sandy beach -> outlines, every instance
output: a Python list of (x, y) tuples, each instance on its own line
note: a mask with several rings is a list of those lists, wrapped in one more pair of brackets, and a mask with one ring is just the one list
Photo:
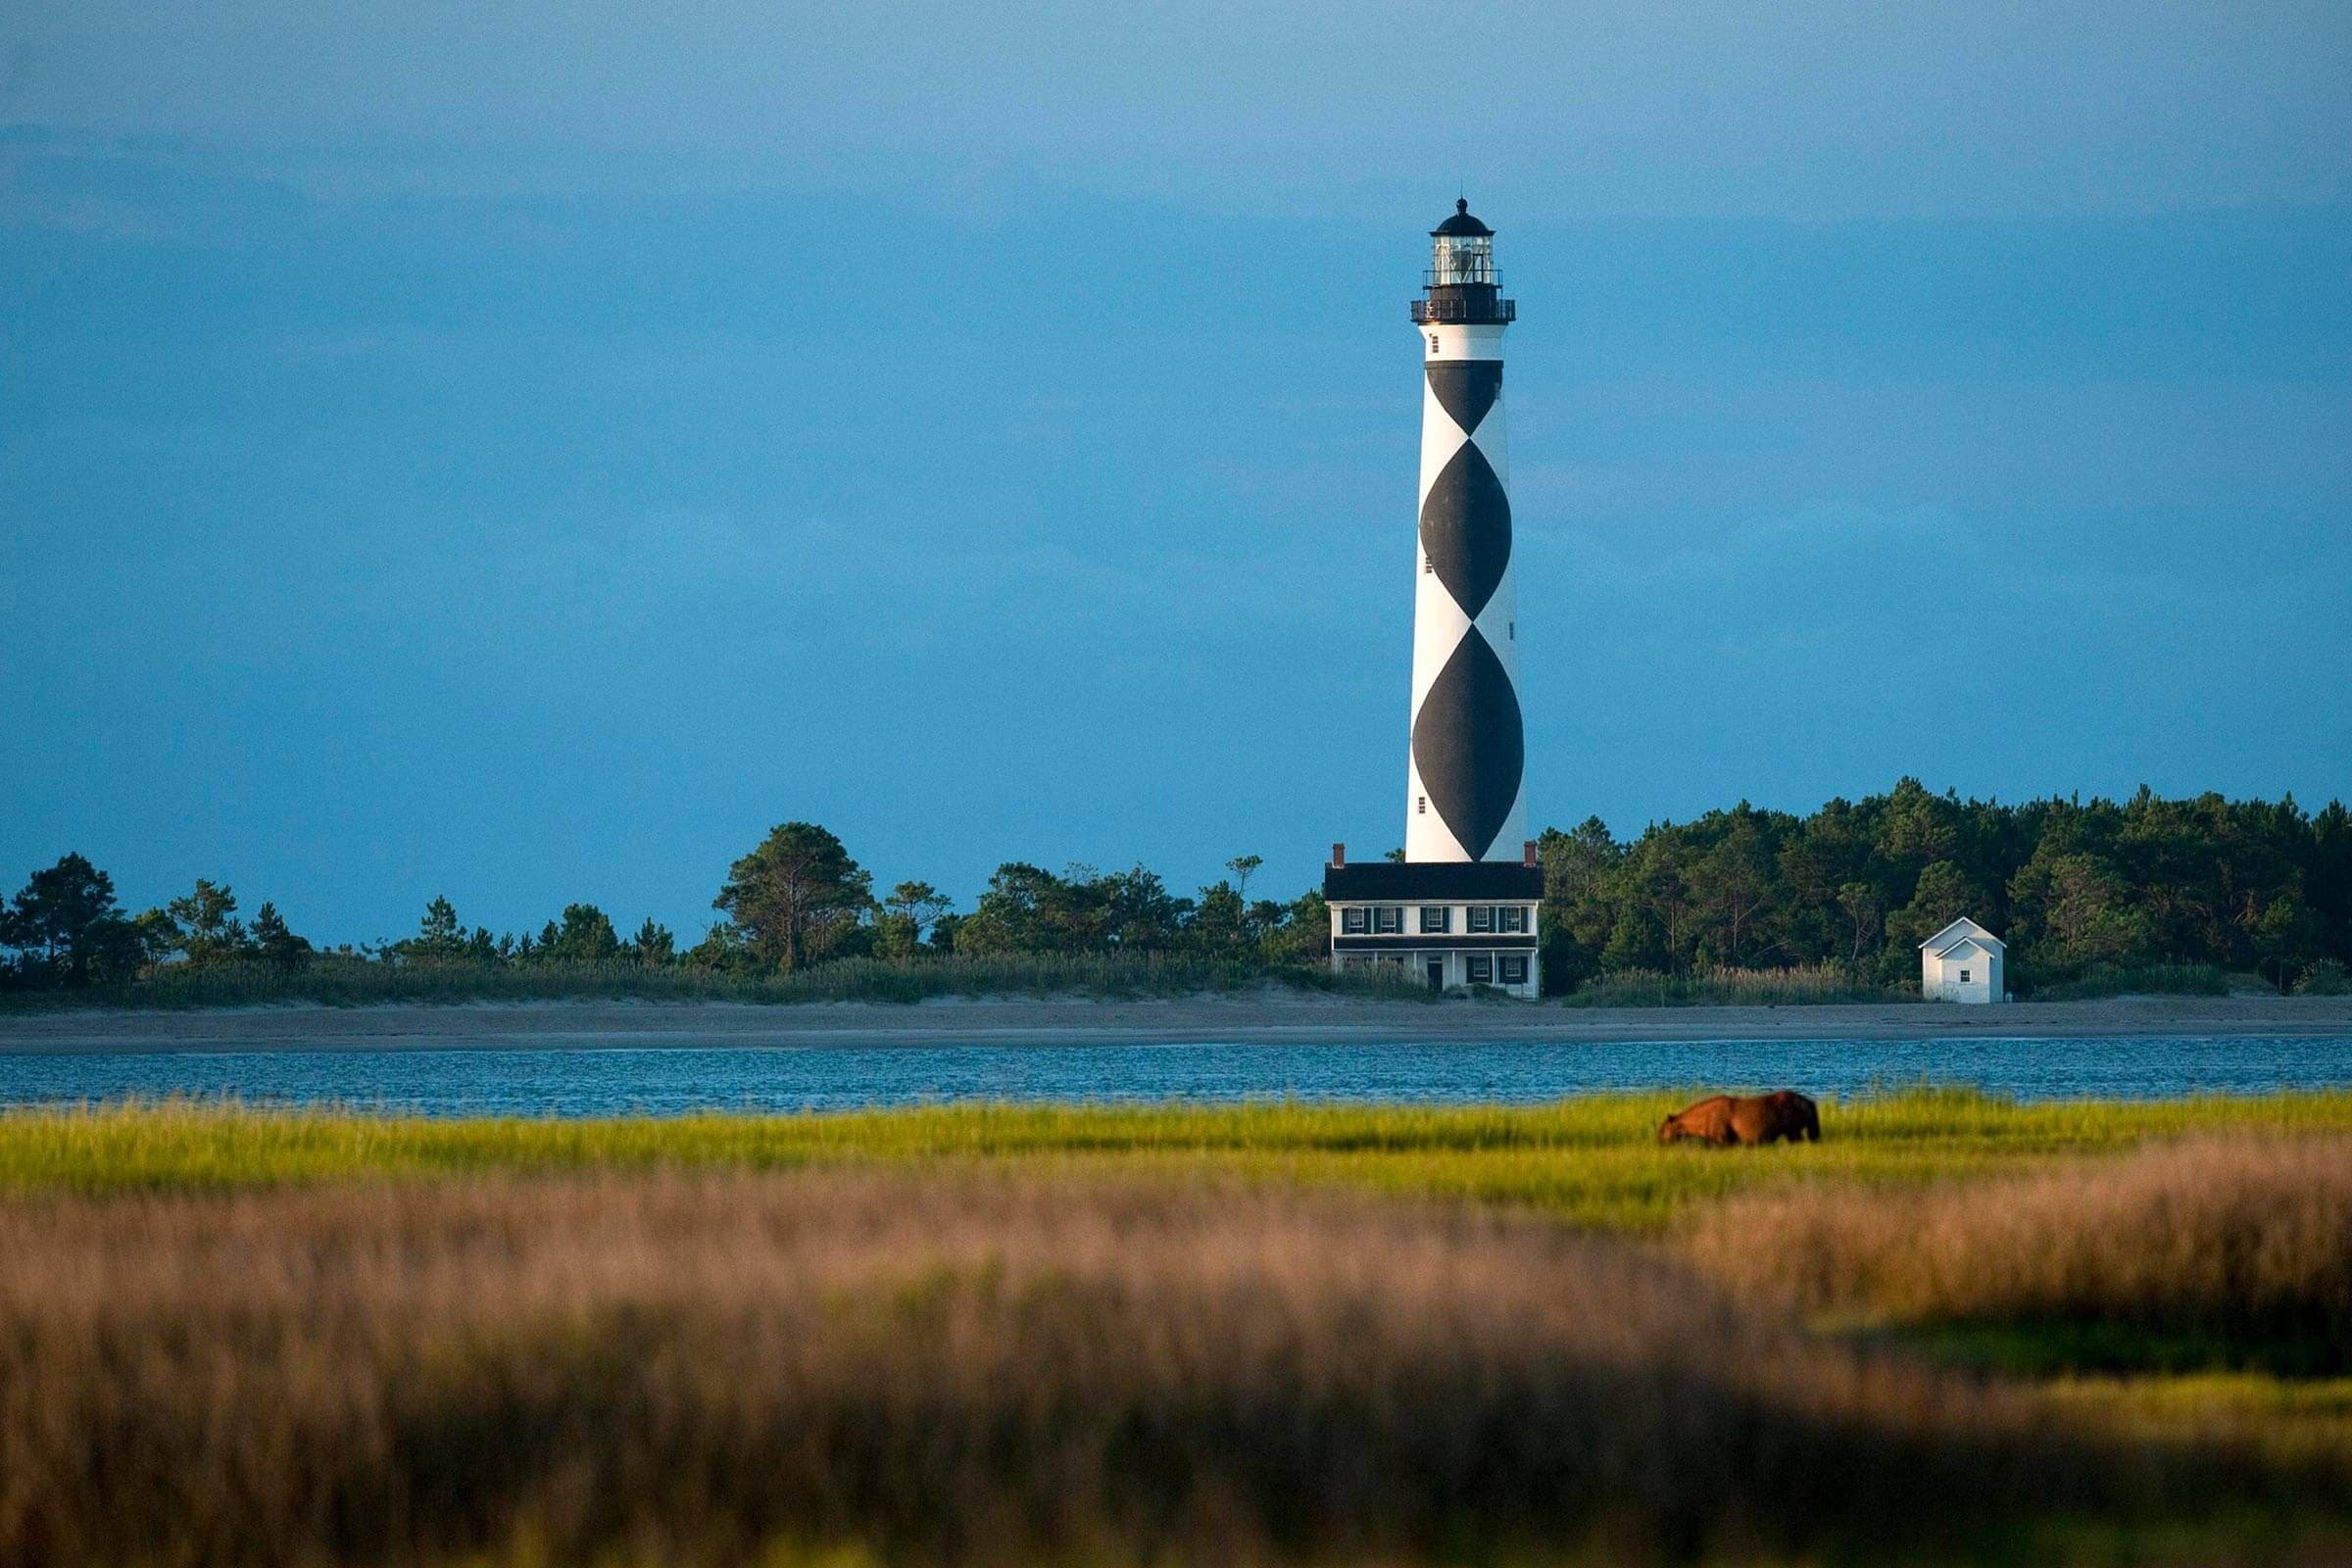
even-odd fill
[(0, 1015), (0, 1054), (115, 1052), (517, 1049), (978, 1045), (1005, 1046), (1177, 1043), (1572, 1042), (1708, 1040), (2009, 1038), (2085, 1039), (2133, 1035), (2352, 1036), (2352, 998), (2170, 997), (1976, 1007), (1933, 1004), (1584, 1009), (1535, 1004), (1390, 1002), (1270, 991), (1259, 995), (1119, 1001), (1069, 999), (942, 1000), (913, 1004), (823, 1004), (789, 1005), (612, 1001), (348, 1007), (294, 1005), (204, 1012), (66, 1011)]

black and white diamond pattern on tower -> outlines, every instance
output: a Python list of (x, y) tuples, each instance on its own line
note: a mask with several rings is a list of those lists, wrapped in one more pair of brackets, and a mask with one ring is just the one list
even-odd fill
[[(1425, 409), (1424, 474), (1435, 465), (1421, 507), (1419, 537), (1428, 567), (1419, 621), (1424, 637), (1452, 619), (1430, 603), (1442, 595), (1462, 616), (1460, 634), (1416, 705), (1411, 741), (1414, 771), (1428, 807), (1469, 859), (1483, 860), (1514, 814), (1525, 767), (1523, 721), (1507, 662), (1478, 621), (1507, 578), (1513, 541), (1510, 503), (1497, 464), (1502, 462), (1501, 361), (1489, 359), (1448, 359), (1424, 362), (1431, 404)], [(1492, 416), (1493, 457), (1478, 437)]]
[(1430, 361), (1427, 366), (1428, 382), (1443, 408), (1466, 435), (1474, 435), (1500, 393), (1503, 362), (1492, 360)]
[(1421, 510), (1420, 536), (1433, 569), (1467, 617), (1477, 618), (1509, 565), (1512, 538), (1508, 495), (1491, 464), (1474, 439), (1464, 442), (1431, 485)]
[(1413, 759), (1431, 804), (1472, 860), (1483, 858), (1510, 814), (1520, 790), (1524, 764), (1523, 723), (1516, 694), (1507, 671), (1480, 630), (1472, 625), (1426, 693), (1414, 718), (1411, 741)]

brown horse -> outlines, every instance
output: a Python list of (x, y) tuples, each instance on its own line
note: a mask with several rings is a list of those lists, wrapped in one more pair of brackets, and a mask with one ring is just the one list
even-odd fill
[(1658, 1140), (1662, 1145), (1693, 1137), (1716, 1147), (1767, 1144), (1780, 1140), (1818, 1142), (1821, 1136), (1816, 1102), (1797, 1093), (1784, 1090), (1757, 1097), (1715, 1096), (1665, 1118), (1659, 1129)]

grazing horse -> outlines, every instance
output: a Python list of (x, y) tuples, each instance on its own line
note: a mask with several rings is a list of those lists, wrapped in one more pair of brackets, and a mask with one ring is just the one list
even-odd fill
[(1784, 1090), (1757, 1097), (1715, 1096), (1665, 1118), (1658, 1131), (1658, 1142), (1663, 1145), (1693, 1137), (1716, 1147), (1767, 1144), (1780, 1140), (1818, 1142), (1821, 1136), (1816, 1102), (1797, 1093)]

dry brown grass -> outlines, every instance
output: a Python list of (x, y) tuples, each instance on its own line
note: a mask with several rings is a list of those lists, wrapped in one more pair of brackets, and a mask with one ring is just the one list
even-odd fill
[(1738, 1197), (1698, 1212), (1690, 1229), (1691, 1254), (1717, 1280), (1815, 1308), (1855, 1309), (1908, 1323), (2097, 1322), (2184, 1333), (2295, 1339), (2352, 1353), (2352, 1139), (2237, 1137), (2162, 1144), (2112, 1161), (2077, 1161), (2043, 1172), (1905, 1190), (1813, 1187)]
[(862, 1543), (890, 1561), (1423, 1561), (1594, 1550), (1617, 1562), (1863, 1549), (1882, 1562), (1981, 1519), (2148, 1509), (2186, 1459), (2146, 1445), (2097, 1450), (1979, 1382), (1806, 1335), (1779, 1317), (1734, 1307), (1664, 1259), (1527, 1217), (1364, 1198), (965, 1172), (658, 1174), (327, 1186), (245, 1193), (22, 1197), (0, 1208), (0, 1562), (184, 1565), (411, 1561), (533, 1549), (555, 1560), (736, 1560), (762, 1544)]

